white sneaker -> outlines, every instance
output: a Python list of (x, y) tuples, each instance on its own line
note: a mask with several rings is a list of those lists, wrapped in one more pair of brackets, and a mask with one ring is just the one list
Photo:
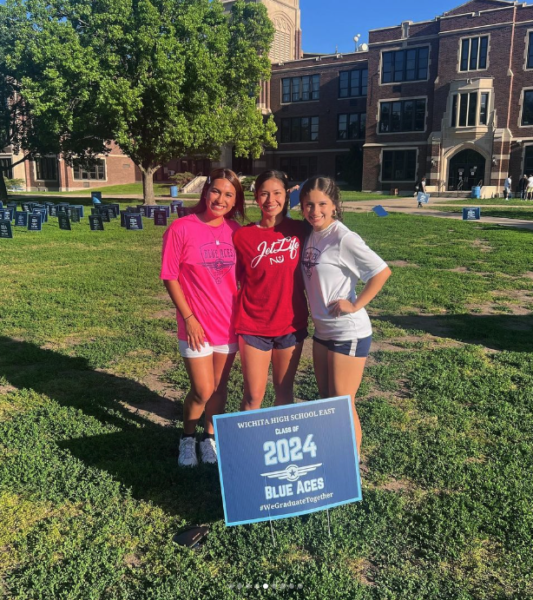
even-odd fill
[(196, 450), (196, 437), (182, 437), (179, 446), (179, 450), (178, 465), (182, 467), (194, 467), (198, 465), (198, 460)]
[(210, 438), (207, 438), (199, 443), (201, 459), (203, 463), (212, 464), (217, 464), (218, 460), (217, 456), (217, 452), (215, 440)]

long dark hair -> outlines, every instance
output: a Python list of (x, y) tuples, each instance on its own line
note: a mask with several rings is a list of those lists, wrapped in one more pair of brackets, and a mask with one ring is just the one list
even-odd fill
[(300, 190), (300, 207), (301, 205), (302, 215), (304, 211), (304, 201), (311, 191), (316, 190), (320, 191), (332, 201), (335, 206), (335, 213), (334, 218), (342, 222), (342, 206), (340, 192), (338, 187), (333, 179), (325, 176), (314, 176), (307, 180)]
[(257, 201), (258, 194), (261, 187), (265, 182), (271, 179), (276, 179), (282, 182), (284, 186), (286, 193), (286, 198), (282, 213), (283, 217), (287, 216), (289, 201), (289, 180), (287, 174), (281, 171), (275, 170), (269, 170), (262, 173), (256, 178), (255, 183), (255, 190), (254, 194)]
[(235, 189), (236, 197), (234, 206), (229, 213), (224, 216), (227, 219), (235, 218), (243, 221), (245, 214), (245, 201), (244, 192), (240, 181), (238, 177), (232, 170), (224, 168), (212, 170), (204, 185), (201, 194), (199, 202), (189, 210), (189, 214), (199, 214), (205, 212), (208, 192), (215, 180), (220, 179), (226, 179), (232, 184)]

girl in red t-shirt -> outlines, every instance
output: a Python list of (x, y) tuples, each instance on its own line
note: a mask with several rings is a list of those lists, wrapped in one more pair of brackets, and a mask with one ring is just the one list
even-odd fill
[(287, 217), (289, 197), (288, 177), (281, 171), (267, 171), (258, 176), (255, 183), (255, 198), (262, 214), (260, 221), (242, 228), (233, 235), (238, 261), (238, 276), (241, 286), (239, 295), (235, 329), (239, 337), (239, 346), (244, 378), (244, 393), (241, 410), (259, 409), (266, 390), (269, 366), (272, 361), (276, 405), (293, 403), (293, 384), (307, 330), (308, 312), (300, 263), (300, 256), (304, 241), (304, 223)]

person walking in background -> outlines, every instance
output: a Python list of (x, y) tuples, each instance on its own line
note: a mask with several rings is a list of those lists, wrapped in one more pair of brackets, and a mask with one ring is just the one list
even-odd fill
[(527, 196), (528, 178), (526, 174), (524, 174), (519, 183), (519, 189), (520, 197), (523, 201), (527, 199)]
[(508, 200), (512, 197), (512, 179), (510, 175), (508, 175), (504, 183), (504, 197), (507, 201)]
[(422, 193), (422, 194), (426, 194), (426, 179), (424, 176), (419, 183), (415, 188), (415, 193), (417, 197), (418, 201), (418, 203), (417, 207), (423, 207), (419, 194)]
[[(372, 339), (372, 327), (365, 307), (381, 289), (392, 272), (386, 263), (366, 245), (360, 236), (349, 229), (341, 221), (340, 191), (334, 181), (327, 177), (312, 177), (302, 187), (300, 198), (302, 213), (312, 228), (312, 232), (306, 240), (302, 261), (305, 285), (315, 329), (313, 340), (313, 357), (314, 369), (320, 396), (324, 398), (347, 395), (351, 397), (357, 446), (359, 455), (362, 435), (360, 422), (355, 406), (355, 398), (361, 382)], [(356, 287), (360, 279), (366, 284), (360, 295), (356, 295)]]
[(199, 445), (202, 462), (214, 464), (218, 461), (214, 436), (213, 415), (224, 413), (227, 396), (227, 382), (238, 347), (234, 326), (235, 308), (237, 296), (236, 271), (236, 255), (232, 236), (241, 226), (232, 219), (244, 216), (244, 193), (237, 175), (229, 169), (215, 169), (206, 181), (198, 204), (191, 209), (191, 214), (173, 222), (164, 234), (161, 277), (177, 311), (179, 350), (185, 364), (191, 386), (184, 401), (183, 416), (184, 432), (180, 440), (178, 464), (184, 467), (195, 467), (198, 463), (196, 448), (196, 426), (205, 410), (204, 433)]
[(530, 174), (528, 178), (527, 195), (527, 200), (533, 200), (533, 174)]
[(272, 170), (258, 176), (255, 183), (255, 198), (261, 212), (260, 221), (241, 228), (234, 236), (234, 242), (237, 253), (240, 288), (236, 319), (236, 331), (239, 336), (239, 347), (244, 379), (244, 390), (241, 410), (260, 409), (266, 390), (269, 368), (271, 363), (276, 406), (294, 402), (293, 385), (304, 341), (307, 335), (308, 310), (300, 264), (300, 255), (305, 237), (305, 227), (302, 221), (287, 218), (289, 199), (288, 175), (280, 171)]

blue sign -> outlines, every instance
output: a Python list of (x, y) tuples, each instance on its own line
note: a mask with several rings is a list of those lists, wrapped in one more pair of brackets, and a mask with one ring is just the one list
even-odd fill
[(428, 204), (430, 197), (430, 195), (426, 193), (422, 192), (418, 192), (417, 197), (418, 202), (424, 204)]
[(126, 222), (126, 229), (131, 230), (143, 230), (143, 224), (142, 215), (138, 213), (127, 213), (125, 218)]
[(22, 202), (22, 210), (28, 212), (32, 212), (34, 203), (30, 202)]
[(157, 226), (167, 226), (167, 215), (165, 210), (160, 210), (158, 209), (153, 212), (154, 225)]
[(11, 222), (7, 220), (0, 220), (0, 238), (8, 239), (12, 239), (13, 238), (13, 234)]
[(116, 218), (119, 216), (120, 212), (120, 204), (116, 203), (111, 203), (113, 204), (108, 204), (107, 206), (113, 209), (115, 218)]
[(93, 231), (104, 231), (104, 229), (103, 220), (101, 215), (91, 215), (89, 216), (89, 220), (90, 230)]
[(58, 213), (58, 207), (55, 205), (51, 206), (49, 206), (49, 215), (53, 217), (57, 217)]
[(23, 211), (17, 211), (15, 214), (15, 226), (18, 227), (22, 227), (27, 228), (28, 222), (28, 213)]
[(28, 215), (28, 231), (42, 231), (42, 220), (43, 216), (41, 212), (36, 213)]
[(378, 205), (374, 207), (373, 206), (372, 211), (379, 217), (385, 217), (389, 215), (389, 213), (380, 205)]
[(290, 192), (289, 201), (290, 208), (294, 208), (294, 207), (299, 205), (300, 203), (300, 191), (303, 186), (305, 182), (305, 180), (302, 184), (295, 186), (298, 189), (292, 189), (294, 190)]
[(95, 192), (91, 192), (91, 197), (93, 205), (94, 204), (100, 204), (102, 200), (102, 192), (98, 192), (94, 191)]
[(62, 230), (66, 230), (70, 231), (72, 229), (71, 227), (71, 223), (69, 217), (67, 213), (59, 213), (58, 218), (59, 228)]
[(48, 220), (48, 212), (46, 208), (38, 208), (34, 207), (32, 213), (33, 214), (41, 214), (42, 216), (42, 222), (47, 222)]
[(10, 209), (0, 209), (0, 220), (12, 221), (13, 217), (13, 211)]
[(278, 519), (309, 513), (361, 500), (362, 496), (351, 403), (349, 396), (224, 415), (215, 415), (214, 421), (219, 470), (224, 505), (225, 521), (228, 526)]
[(463, 220), (470, 221), (476, 220), (480, 220), (481, 215), (481, 211), (480, 207), (464, 207), (463, 210), (462, 214), (463, 216)]
[(69, 218), (72, 223), (79, 223), (80, 221), (80, 211), (78, 207), (72, 206), (68, 209), (68, 213), (67, 213)]
[(84, 218), (84, 206), (82, 205), (72, 205), (72, 208), (77, 208), (79, 212), (80, 218)]

